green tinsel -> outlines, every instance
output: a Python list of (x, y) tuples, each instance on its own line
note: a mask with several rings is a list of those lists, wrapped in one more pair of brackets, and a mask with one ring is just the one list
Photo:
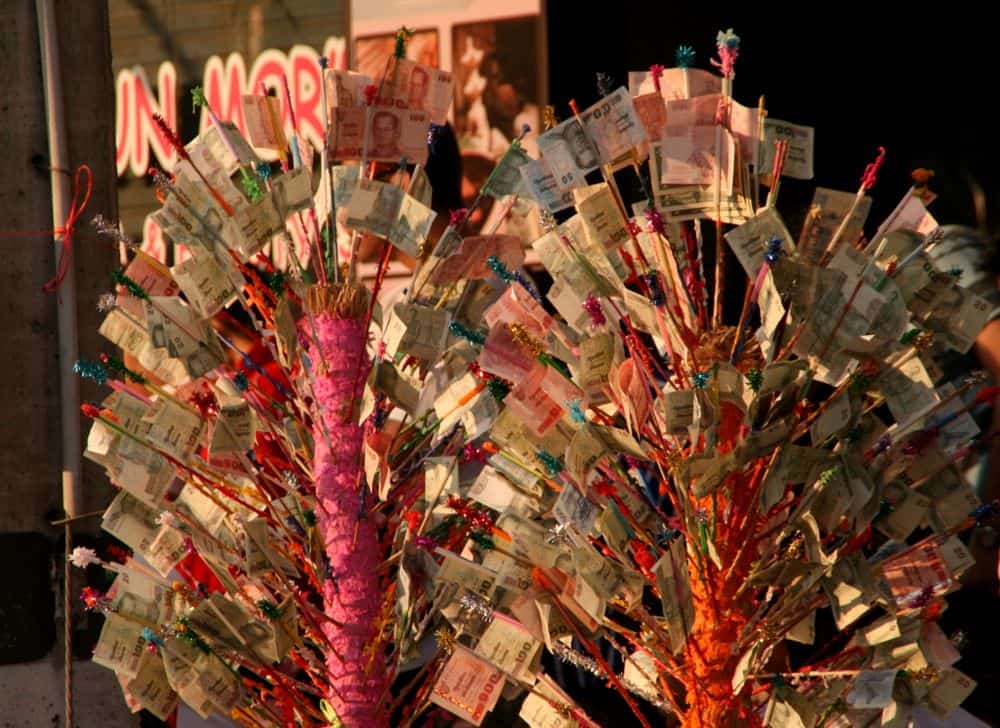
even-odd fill
[(409, 38), (412, 37), (415, 31), (413, 29), (409, 29), (404, 26), (395, 34), (395, 41), (394, 56), (397, 58), (405, 58), (406, 44)]
[(269, 619), (273, 621), (278, 619), (282, 616), (283, 612), (278, 606), (266, 599), (261, 599), (256, 604), (259, 610)]
[(118, 378), (141, 384), (145, 384), (147, 381), (145, 377), (131, 370), (119, 359), (110, 355), (102, 354), (101, 359), (107, 369), (118, 376)]
[(262, 278), (267, 285), (276, 295), (280, 295), (285, 291), (286, 281), (286, 274), (278, 269), (271, 272), (267, 272), (262, 275)]
[(75, 373), (84, 378), (93, 380), (99, 385), (104, 385), (107, 381), (107, 372), (104, 367), (100, 364), (91, 360), (81, 358), (74, 364), (73, 369)]
[(492, 540), (484, 534), (477, 532), (473, 532), (468, 536), (471, 540), (482, 548), (488, 550), (494, 549), (494, 545)]
[(192, 106), (192, 110), (195, 111), (201, 106), (207, 107), (208, 103), (203, 90), (199, 85), (191, 89)]
[(487, 388), (490, 393), (499, 404), (509, 393), (510, 389), (506, 382), (498, 378), (490, 378), (487, 383)]
[(240, 167), (241, 181), (244, 193), (250, 202), (253, 203), (264, 197), (265, 193), (259, 179), (254, 175), (249, 173), (246, 168)]
[(137, 298), (144, 299), (148, 299), (149, 297), (145, 290), (135, 281), (126, 275), (123, 269), (119, 268), (112, 272), (112, 278), (115, 283), (122, 286), (128, 290), (130, 294)]
[(535, 454), (535, 456), (544, 466), (547, 471), (552, 475), (558, 475), (563, 469), (562, 465), (558, 458), (544, 449), (539, 449)]
[(178, 636), (186, 641), (193, 646), (205, 653), (211, 653), (211, 647), (193, 630), (187, 617), (182, 617), (178, 619), (179, 628), (178, 631)]
[(563, 361), (557, 359), (546, 353), (543, 353), (538, 356), (539, 361), (555, 369), (566, 378), (570, 380), (572, 379), (572, 375), (567, 366)]
[(840, 468), (839, 466), (836, 466), (823, 471), (820, 475), (818, 479), (821, 484), (825, 486), (830, 483), (837, 474)]
[(452, 321), (449, 325), (449, 332), (455, 336), (463, 339), (475, 346), (484, 346), (486, 339), (486, 335), (481, 332), (469, 328), (457, 321)]

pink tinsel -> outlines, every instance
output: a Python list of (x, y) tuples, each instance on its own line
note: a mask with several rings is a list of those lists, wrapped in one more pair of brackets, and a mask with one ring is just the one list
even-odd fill
[(595, 328), (602, 326), (607, 322), (599, 299), (591, 293), (583, 302), (582, 306), (590, 316), (592, 325)]
[(725, 32), (720, 31), (717, 36), (717, 49), (719, 60), (710, 59), (710, 63), (714, 66), (720, 69), (721, 75), (725, 78), (730, 79), (734, 78), (734, 66), (739, 54), (739, 37), (735, 35), (731, 28)]
[[(365, 516), (359, 490), (363, 429), (350, 414), (353, 401), (360, 400), (368, 366), (363, 322), (352, 318), (336, 318), (324, 312), (315, 317), (316, 332), (328, 370), (315, 384), (315, 395), (332, 447), (318, 422), (314, 424), (315, 455), (314, 472), (317, 496), (320, 500), (319, 523), (332, 576), (324, 584), (325, 612), (334, 622), (327, 623), (323, 629), (335, 649), (326, 659), (332, 692), (328, 699), (345, 726), (386, 726), (386, 718), (379, 706), (386, 684), (386, 673), (378, 650), (372, 658), (366, 649), (373, 641), (382, 598), (378, 577), (378, 543), (374, 522)], [(312, 361), (321, 361), (320, 352), (311, 351)]]

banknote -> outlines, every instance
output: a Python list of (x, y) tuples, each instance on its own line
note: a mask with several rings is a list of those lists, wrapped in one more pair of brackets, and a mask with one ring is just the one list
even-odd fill
[(362, 159), (366, 152), (368, 161), (378, 161), (398, 163), (404, 155), (409, 163), (425, 164), (427, 157), (427, 134), (429, 126), (429, 114), (425, 111), (399, 109), (389, 106), (372, 106), (368, 107), (338, 107), (334, 109), (330, 127), (330, 158), (338, 160)]
[(384, 342), (391, 353), (401, 352), (433, 362), (440, 355), (448, 336), (448, 327), (452, 315), (447, 311), (397, 301), (383, 331)]
[(152, 577), (133, 569), (118, 574), (107, 593), (115, 613), (123, 617), (143, 622), (159, 623), (169, 621), (173, 614), (173, 594), (170, 588)]
[(164, 667), (169, 684), (189, 706), (203, 719), (208, 718), (216, 709), (209, 696), (199, 688), (197, 678), (198, 674), (194, 668), (196, 664), (200, 665), (207, 659), (196, 652), (189, 654), (196, 649), (187, 645), (178, 638), (168, 638), (162, 651)]
[(418, 257), (422, 246), (428, 235), (436, 215), (432, 209), (408, 194), (403, 194), (399, 210), (395, 220), (389, 229), (388, 240), (402, 252), (412, 257)]
[(923, 321), (927, 328), (933, 330), (944, 344), (962, 354), (970, 350), (978, 335), (988, 320), (994, 307), (985, 299), (960, 286), (953, 284), (949, 289), (935, 299), (935, 304)]
[(160, 511), (144, 503), (126, 491), (120, 491), (102, 516), (102, 528), (134, 550), (141, 553), (146, 553), (158, 534), (160, 527), (157, 521)]
[(358, 184), (360, 167), (356, 165), (337, 165), (332, 167), (331, 172), (331, 176), (333, 184), (333, 192), (335, 204), (339, 208), (349, 205), (354, 190)]
[(168, 681), (162, 659), (152, 654), (148, 654), (141, 662), (136, 678), (128, 679), (121, 675), (119, 679), (130, 696), (140, 707), (146, 709), (162, 721), (166, 721), (177, 705), (177, 695), (171, 688)]
[[(814, 265), (818, 264), (824, 252), (857, 199), (855, 193), (817, 187), (813, 195), (812, 207), (816, 212), (807, 221), (802, 237), (803, 243), (801, 254), (806, 261)], [(860, 200), (840, 238), (841, 242), (854, 242), (863, 231), (863, 227), (872, 205), (872, 198), (864, 195)], [(765, 164), (762, 169), (769, 170), (765, 158)]]
[(581, 115), (582, 122), (590, 139), (596, 147), (601, 161), (606, 164), (610, 164), (647, 140), (646, 128), (636, 111), (631, 98), (625, 88), (621, 87), (584, 111)]
[(271, 240), (274, 235), (284, 230), (285, 219), (275, 204), (275, 197), (269, 194), (250, 204), (245, 204), (238, 209), (233, 217), (225, 221), (223, 232), (227, 245), (238, 252), (243, 260), (247, 260), (253, 255), (262, 250)]
[(553, 427), (566, 413), (565, 403), (572, 397), (562, 397), (558, 388), (559, 382), (555, 381), (560, 375), (553, 375), (554, 369), (543, 367), (534, 370), (526, 377), (520, 380), (510, 392), (510, 400), (506, 403), (509, 409), (525, 423), (531, 431), (540, 436)]
[[(660, 79), (660, 94), (666, 100), (678, 100), (720, 93), (722, 80), (720, 75), (701, 69), (665, 68)], [(656, 88), (653, 78), (649, 71), (628, 72), (629, 93), (634, 96), (655, 92)]]
[(346, 225), (351, 228), (368, 232), (386, 239), (403, 252), (413, 257), (417, 256), (421, 246), (426, 239), (436, 215), (434, 211), (396, 186), (375, 180), (362, 179), (352, 193), (347, 213)]
[(655, 93), (647, 93), (633, 98), (633, 105), (643, 124), (648, 139), (655, 140), (661, 137), (666, 125), (666, 109), (663, 97)]
[(274, 97), (256, 94), (241, 95), (241, 103), (247, 131), (251, 144), (258, 149), (267, 149), (276, 150), (285, 148), (285, 136), (281, 127), (281, 111), (279, 101)]
[(558, 686), (555, 682), (543, 674), (532, 692), (528, 694), (521, 706), (518, 716), (531, 728), (577, 728), (582, 725), (590, 728), (593, 724), (589, 722), (584, 723), (578, 719), (582, 712), (578, 711), (571, 715), (556, 706), (574, 706), (572, 699), (564, 692)]
[(365, 103), (364, 89), (373, 83), (373, 79), (366, 75), (350, 70), (328, 69), (323, 72), (326, 89), (326, 96), (329, 118), (333, 119), (333, 110), (339, 108), (362, 107)]
[(769, 241), (776, 238), (780, 239), (784, 248), (790, 252), (794, 250), (790, 235), (779, 213), (773, 208), (764, 208), (752, 219), (727, 233), (725, 238), (748, 275), (754, 278), (763, 263)]
[(170, 400), (158, 399), (142, 418), (147, 428), (146, 437), (151, 445), (182, 461), (187, 460), (199, 443), (206, 424), (199, 414)]
[[(586, 535), (590, 533), (599, 513), (599, 509), (585, 497), (574, 487), (565, 487), (553, 507), (553, 514), (560, 523), (571, 525), (578, 529), (581, 534)], [(592, 442), (596, 446), (592, 449), (603, 454), (607, 450), (601, 442), (595, 438), (581, 438), (577, 436), (573, 438), (574, 447), (578, 450), (588, 448), (579, 448), (578, 444), (585, 439), (589, 440), (587, 444)], [(591, 461), (592, 456), (585, 459)], [(599, 459), (599, 454), (594, 460)]]
[(582, 123), (577, 118), (570, 118), (538, 137), (538, 146), (546, 164), (551, 171), (557, 186), (564, 191), (585, 184), (585, 175), (600, 166), (601, 162), (600, 152)]
[(93, 661), (129, 678), (134, 678), (138, 676), (142, 659), (147, 653), (146, 642), (142, 634), (143, 626), (139, 623), (109, 612), (105, 617), (99, 640), (93, 651)]
[(253, 447), (256, 430), (255, 416), (248, 403), (240, 398), (234, 398), (228, 402), (223, 403), (219, 410), (212, 438), (210, 449), (213, 454), (220, 452), (246, 451)]
[(618, 273), (624, 278), (629, 274), (619, 259), (616, 250), (627, 243), (630, 238), (627, 223), (618, 206), (610, 187), (603, 183), (582, 189), (575, 190), (576, 207), (586, 236), (591, 244), (598, 247), (606, 254)]
[[(887, 234), (895, 230), (911, 230), (923, 235), (927, 235), (935, 231), (938, 227), (938, 223), (927, 210), (925, 205), (921, 198), (915, 195), (908, 195), (904, 200), (893, 212), (880, 229), (883, 233)], [(873, 239), (871, 243), (876, 245), (879, 241)]]
[(166, 350), (167, 356), (178, 360), (192, 378), (200, 377), (222, 364), (225, 358), (219, 341), (207, 322), (199, 318), (196, 312), (177, 297), (151, 297), (146, 300), (146, 322), (153, 347)]
[(160, 575), (166, 578), (177, 564), (188, 555), (188, 549), (187, 540), (182, 532), (167, 525), (163, 525), (156, 537), (150, 545), (149, 550), (145, 555), (150, 564), (155, 568)]
[(503, 672), (460, 645), (456, 645), (452, 654), (438, 677), (430, 697), (430, 701), (476, 726), (481, 725), (487, 713), (495, 707), (505, 684), (505, 680)]
[(210, 318), (234, 301), (243, 282), (242, 276), (227, 255), (217, 258), (203, 249), (193, 248), (191, 257), (171, 268), (172, 275), (192, 307), (203, 318)]
[(533, 682), (534, 672), (531, 668), (536, 656), (542, 645), (540, 641), (536, 640), (525, 627), (515, 620), (501, 613), (496, 613), (493, 620), (487, 628), (477, 644), (475, 651), (493, 665), (514, 676), (527, 682)]
[[(649, 165), (655, 205), (665, 221), (674, 223), (702, 218), (714, 218), (718, 209), (721, 221), (728, 224), (741, 225), (755, 214), (749, 199), (734, 187), (733, 193), (717, 199), (714, 183), (710, 185), (686, 185), (666, 184), (661, 181), (662, 155), (662, 144), (656, 143), (650, 145)], [(642, 216), (646, 203), (640, 203), (635, 207), (637, 216)]]
[(347, 213), (346, 226), (353, 229), (369, 232), (380, 237), (386, 238), (398, 214), (404, 193), (401, 188), (375, 180), (361, 179), (351, 194)]
[(528, 192), (541, 207), (550, 213), (556, 213), (573, 205), (573, 197), (571, 189), (562, 189), (556, 181), (555, 176), (548, 164), (546, 158), (541, 160), (532, 160), (521, 166), (519, 172), (526, 185)]
[(660, 179), (663, 184), (677, 184), (716, 185), (718, 180), (721, 194), (731, 194), (733, 187), (733, 165), (734, 149), (732, 136), (724, 129), (714, 126), (672, 126), (668, 125), (662, 138), (660, 162)]
[(271, 195), (276, 210), (282, 222), (294, 213), (304, 210), (313, 204), (313, 196), (311, 167), (301, 166), (289, 170), (282, 175), (271, 178)]
[(420, 64), (408, 59), (395, 57), (390, 60), (385, 76), (376, 83), (377, 88), (374, 103), (403, 110), (422, 111), (429, 113), (429, 120), (436, 124), (444, 124), (453, 96), (454, 81), (451, 73), (433, 67)]
[(905, 608), (913, 606), (915, 599), (922, 593), (941, 594), (953, 585), (952, 573), (949, 569), (941, 549), (943, 538), (939, 536), (928, 536), (917, 543), (889, 557), (877, 565), (876, 570), (884, 581), (893, 599), (898, 607)]
[(716, 94), (667, 102), (667, 126), (686, 126), (715, 125), (720, 117), (726, 120), (728, 129), (732, 132), (739, 147), (741, 159), (746, 163), (754, 163), (758, 155), (758, 110), (744, 106), (732, 99)]
[(524, 189), (525, 182), (520, 170), (525, 165), (532, 161), (516, 141), (507, 150), (496, 165), (482, 188), (482, 193), (491, 197), (500, 198), (508, 195), (521, 194)]
[(776, 141), (788, 141), (788, 149), (782, 176), (805, 180), (812, 179), (814, 175), (814, 155), (815, 131), (813, 127), (799, 125), (773, 118), (767, 118), (764, 122), (764, 135), (761, 145), (759, 170), (770, 177), (774, 162)]
[(431, 182), (424, 168), (417, 166), (412, 171), (407, 192), (424, 205), (428, 207), (432, 207), (433, 191)]
[(497, 234), (495, 235), (472, 236), (463, 238), (457, 250), (443, 260), (433, 273), (431, 280), (437, 283), (452, 281), (465, 277), (471, 279), (481, 279), (491, 276), (492, 272), (487, 263), (489, 256), (497, 256), (510, 270), (519, 267), (524, 261), (524, 252), (521, 246), (521, 240), (518, 236)]
[[(193, 143), (199, 143), (204, 152), (220, 170), (228, 177), (236, 172), (240, 166), (256, 163), (257, 158), (249, 144), (232, 121), (222, 121), (218, 127), (213, 124), (201, 133)], [(195, 156), (189, 143), (188, 149), (193, 159)]]

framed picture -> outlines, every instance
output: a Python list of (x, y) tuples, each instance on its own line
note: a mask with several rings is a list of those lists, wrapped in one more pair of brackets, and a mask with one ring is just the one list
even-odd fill
[[(355, 65), (358, 72), (377, 80), (385, 73), (387, 59), (392, 56), (395, 49), (395, 33), (385, 33), (355, 38)], [(441, 64), (439, 32), (436, 28), (424, 28), (416, 30), (407, 43), (406, 57), (418, 63), (438, 68)]]
[[(462, 152), (478, 153), (496, 161), (505, 152), (511, 141), (519, 135), (523, 124), (529, 124), (535, 136), (540, 124), (542, 100), (541, 25), (540, 15), (501, 19), (454, 25), (452, 29), (451, 65), (455, 80), (454, 125)], [(529, 153), (538, 154), (531, 147), (532, 139), (528, 139)]]

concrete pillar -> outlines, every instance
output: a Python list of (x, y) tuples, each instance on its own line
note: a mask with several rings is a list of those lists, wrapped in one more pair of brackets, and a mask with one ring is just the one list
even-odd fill
[[(50, 527), (49, 521), (61, 515), (58, 347), (55, 298), (40, 291), (55, 271), (52, 237), (33, 233), (53, 227), (36, 11), (33, 0), (6, 0), (0, 4), (0, 206), (0, 450), (0, 550), (6, 566), (0, 596), (0, 690), (5, 708), (2, 722), (8, 726), (62, 725), (63, 704), (62, 653), (62, 529)], [(88, 163), (95, 177), (92, 198), (76, 226), (74, 260), (78, 284), (77, 306), (81, 354), (94, 357), (108, 346), (96, 333), (100, 318), (94, 304), (99, 293), (108, 290), (118, 252), (94, 236), (89, 222), (96, 213), (116, 217), (116, 184), (114, 164), (114, 104), (107, 3), (55, 0), (71, 169)], [(113, 673), (78, 660), (75, 666), (76, 724), (80, 726), (137, 725), (137, 719), (128, 715)], [(110, 499), (110, 486), (98, 469), (86, 462), (83, 476), (84, 512), (100, 509)], [(92, 621), (77, 607), (72, 615), (78, 656), (93, 641)], [(100, 519), (89, 519), (73, 527), (81, 537), (97, 533)], [(102, 396), (92, 384), (81, 386), (82, 401), (93, 401)], [(74, 596), (82, 584), (70, 585)]]

